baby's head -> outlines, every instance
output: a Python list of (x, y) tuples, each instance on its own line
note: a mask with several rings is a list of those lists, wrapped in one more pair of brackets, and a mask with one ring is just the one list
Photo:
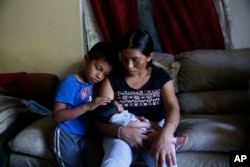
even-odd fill
[(108, 122), (111, 117), (115, 114), (119, 112), (118, 109), (117, 105), (118, 103), (113, 101), (113, 99), (111, 102), (106, 105), (100, 106), (95, 109), (94, 112), (97, 118), (102, 121), (107, 122)]

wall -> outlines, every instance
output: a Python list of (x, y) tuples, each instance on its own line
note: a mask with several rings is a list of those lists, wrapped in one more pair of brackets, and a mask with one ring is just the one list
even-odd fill
[(231, 0), (233, 22), (232, 31), (232, 42), (234, 46), (234, 48), (246, 48), (246, 47), (250, 48), (250, 9), (250, 0)]
[[(14, 72), (18, 71), (37, 72), (45, 72), (57, 74), (61, 79), (68, 74), (75, 71), (79, 68), (79, 63), (86, 52), (84, 39), (85, 39), (82, 29), (81, 6), (81, 0), (0, 0), (0, 72)], [(232, 38), (235, 48), (239, 48), (250, 47), (250, 0), (231, 0), (233, 16), (234, 20), (232, 32)]]
[(1, 0), (0, 3), (0, 72), (14, 72), (18, 71), (37, 72), (45, 72), (57, 74), (59, 77), (63, 77), (69, 73), (77, 70), (85, 52), (84, 42), (83, 40), (81, 10), (80, 0)]

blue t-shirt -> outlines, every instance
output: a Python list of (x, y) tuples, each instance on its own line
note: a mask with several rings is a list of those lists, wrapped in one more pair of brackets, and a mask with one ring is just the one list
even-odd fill
[(109, 78), (112, 87), (114, 91), (115, 98), (119, 103), (123, 105), (124, 109), (127, 110), (137, 116), (143, 116), (148, 119), (152, 121), (159, 121), (163, 119), (164, 117), (164, 109), (162, 99), (161, 89), (164, 84), (168, 82), (171, 78), (167, 72), (161, 68), (155, 67), (157, 66), (152, 66), (152, 71), (151, 76), (148, 82), (143, 86), (139, 89), (134, 89), (129, 86), (125, 80), (123, 75), (121, 73), (110, 75)]
[[(77, 78), (75, 74), (71, 74), (61, 81), (57, 88), (57, 91), (55, 97), (55, 101), (57, 102), (66, 103), (68, 109), (73, 108), (79, 105), (88, 103), (88, 102), (92, 100), (93, 88), (93, 84), (88, 83), (84, 82), (80, 82)], [(94, 123), (93, 118), (93, 114), (92, 116), (91, 112), (86, 112), (86, 113), (74, 119), (69, 120), (57, 123), (57, 127), (74, 134), (85, 136), (91, 128), (93, 128)]]

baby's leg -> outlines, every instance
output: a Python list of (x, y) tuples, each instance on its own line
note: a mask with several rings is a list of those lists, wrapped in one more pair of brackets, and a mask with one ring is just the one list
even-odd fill
[(183, 145), (187, 143), (188, 139), (188, 135), (186, 134), (183, 135), (178, 137), (174, 137), (172, 140), (172, 143), (176, 145)]

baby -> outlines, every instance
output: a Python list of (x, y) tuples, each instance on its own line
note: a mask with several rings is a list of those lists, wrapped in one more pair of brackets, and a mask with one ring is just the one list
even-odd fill
[[(158, 124), (154, 122), (149, 120), (142, 116), (136, 116), (133, 114), (128, 112), (128, 110), (124, 110), (123, 106), (116, 101), (111, 101), (113, 102), (106, 104), (108, 105), (98, 107), (98, 108), (94, 111), (98, 119), (102, 121), (111, 123), (119, 125), (125, 127), (134, 127), (139, 128), (145, 131), (146, 135), (147, 134), (151, 132), (160, 130), (162, 127), (158, 125)], [(185, 133), (184, 135), (177, 137), (173, 137), (172, 142), (175, 145), (182, 145), (188, 142), (188, 137)], [(175, 150), (175, 147), (172, 148)]]

